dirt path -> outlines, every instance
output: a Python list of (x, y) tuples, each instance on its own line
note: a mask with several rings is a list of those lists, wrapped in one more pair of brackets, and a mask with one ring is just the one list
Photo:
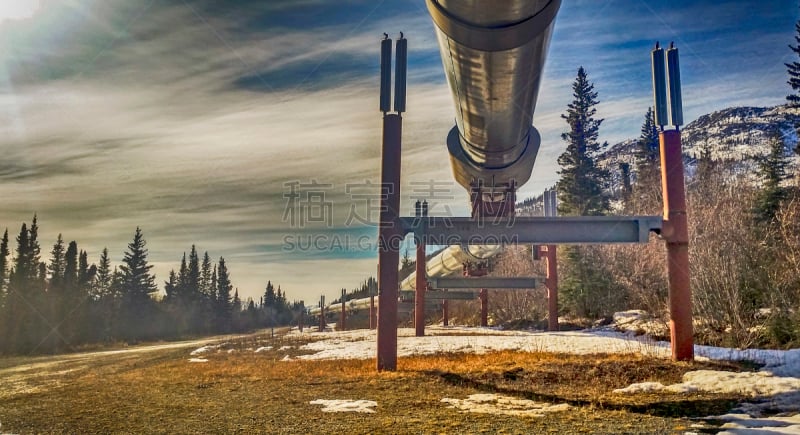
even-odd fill
[[(138, 363), (145, 363), (159, 358), (166, 352), (179, 349), (196, 347), (264, 334), (263, 330), (251, 334), (223, 335), (191, 340), (132, 346), (120, 349), (31, 357), (11, 357), (0, 359), (0, 399), (7, 398), (23, 393), (39, 392), (62, 384), (67, 374), (78, 374), (87, 370), (117, 371)], [(275, 331), (283, 333), (286, 329)]]

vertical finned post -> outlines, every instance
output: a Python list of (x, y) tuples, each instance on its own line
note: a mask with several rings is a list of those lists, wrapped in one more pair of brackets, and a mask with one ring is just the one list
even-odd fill
[(672, 358), (679, 361), (692, 360), (694, 356), (693, 345), (692, 300), (690, 285), (688, 244), (689, 244), (683, 164), (680, 132), (676, 129), (663, 131), (659, 135), (660, 143), (662, 184), (664, 207), (664, 227), (661, 231), (667, 246), (667, 265), (669, 288), (670, 327)]
[(396, 41), (395, 72), (394, 110), (398, 113), (406, 112), (406, 94), (407, 72), (407, 39), (403, 38), (402, 32), (400, 38)]
[(399, 226), (402, 119), (399, 114), (388, 114), (383, 117), (383, 140), (381, 162), (381, 207), (379, 229), (379, 288), (377, 346), (377, 370), (395, 371), (397, 363), (397, 316), (399, 279), (398, 272), (400, 241), (402, 241), (402, 232)]
[(392, 52), (392, 40), (388, 38), (388, 35), (384, 34), (386, 38), (381, 41), (381, 53), (380, 76), (380, 111), (386, 113), (391, 111), (391, 74)]
[(652, 77), (653, 83), (654, 105), (655, 123), (659, 126), (669, 125), (669, 120), (667, 94), (667, 85), (664, 52), (657, 42), (655, 47), (651, 53)]
[(680, 71), (678, 57), (678, 49), (671, 44), (669, 48), (666, 52), (667, 60), (668, 91), (668, 95), (670, 110), (670, 124), (676, 126), (683, 125), (682, 97), (681, 90)]

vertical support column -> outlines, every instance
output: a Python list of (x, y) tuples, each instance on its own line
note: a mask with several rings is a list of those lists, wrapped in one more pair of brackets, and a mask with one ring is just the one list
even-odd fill
[(488, 327), (488, 290), (485, 288), (481, 288), (479, 293), (479, 297), (481, 306), (480, 317), (480, 327)]
[(340, 322), (341, 330), (344, 331), (346, 330), (346, 300), (345, 302), (346, 294), (346, 290), (342, 288), (341, 305)]
[(546, 276), (545, 284), (547, 288), (548, 302), (548, 331), (559, 331), (558, 314), (558, 284), (557, 261), (557, 256), (556, 245), (547, 245), (545, 254)]
[[(544, 256), (546, 269), (546, 275), (545, 286), (547, 287), (548, 303), (548, 331), (559, 331), (558, 316), (558, 283), (557, 260), (557, 250), (556, 245), (547, 245), (542, 248)], [(555, 189), (544, 191), (544, 208), (545, 216), (553, 217), (557, 215), (557, 193)]]
[(381, 182), (381, 211), (379, 235), (379, 288), (377, 346), (377, 370), (396, 370), (397, 354), (397, 327), (399, 246), (402, 238), (399, 226), (401, 139), (401, 118), (399, 114), (386, 114), (384, 118)]
[(369, 321), (369, 326), (370, 330), (375, 329), (376, 325), (375, 316), (375, 301), (374, 303), (375, 295), (370, 293)]
[(664, 206), (664, 226), (662, 233), (667, 245), (667, 264), (669, 287), (670, 327), (672, 358), (679, 361), (692, 360), (694, 356), (693, 347), (692, 298), (690, 286), (688, 246), (689, 242), (681, 140), (679, 129), (662, 131), (659, 136), (661, 160), (662, 187)]
[[(414, 312), (415, 336), (422, 337), (425, 333), (425, 293), (427, 289), (426, 257), (425, 254), (425, 239), (421, 236), (415, 239), (416, 245), (415, 293)], [(427, 216), (427, 201), (423, 202), (417, 201), (415, 205), (416, 216), (419, 217)]]
[(449, 308), (447, 298), (442, 301), (443, 326), (449, 326), (449, 315), (448, 308)]
[(306, 314), (305, 309), (304, 301), (300, 300), (300, 314), (298, 320), (298, 328), (299, 332), (303, 333), (304, 322), (304, 318)]
[(319, 324), (319, 332), (324, 332), (326, 326), (325, 315), (324, 295), (320, 297), (319, 307), (320, 305)]

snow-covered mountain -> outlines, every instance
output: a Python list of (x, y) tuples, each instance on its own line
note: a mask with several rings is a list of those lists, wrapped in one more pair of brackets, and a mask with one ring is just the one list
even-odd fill
[[(794, 165), (800, 165), (800, 157), (793, 152), (798, 142), (798, 133), (795, 126), (800, 126), (800, 108), (790, 108), (784, 105), (773, 107), (738, 107), (725, 109), (701, 116), (682, 128), (682, 142), (684, 155), (689, 166), (707, 149), (712, 160), (739, 163), (745, 168), (752, 167), (757, 158), (768, 154), (770, 142), (776, 135), (783, 140), (787, 155), (791, 156)], [(633, 169), (636, 144), (636, 137), (610, 146), (601, 156), (600, 163), (614, 172), (618, 172), (620, 163), (629, 163)]]
[[(734, 162), (740, 170), (752, 172), (755, 181), (756, 159), (769, 153), (770, 142), (776, 134), (783, 140), (786, 152), (795, 168), (800, 167), (800, 156), (793, 151), (798, 145), (798, 128), (800, 128), (800, 108), (790, 108), (785, 105), (771, 107), (732, 107), (701, 116), (682, 128), (682, 143), (687, 173), (691, 175), (694, 171), (696, 159), (707, 149), (713, 161)], [(599, 159), (599, 164), (609, 169), (612, 175), (612, 185), (621, 185), (620, 163), (630, 164), (631, 171), (635, 171), (636, 138), (631, 138), (610, 146), (603, 151)], [(518, 214), (541, 215), (541, 195), (520, 201), (517, 205)]]

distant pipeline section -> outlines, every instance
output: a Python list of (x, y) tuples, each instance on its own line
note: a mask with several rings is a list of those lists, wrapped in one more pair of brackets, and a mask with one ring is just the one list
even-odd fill
[(561, 0), (427, 0), (427, 7), (435, 25), (444, 68), (454, 101), (456, 111), (456, 125), (446, 137), (455, 179), (470, 192), (480, 185), (494, 188), (519, 186), (529, 181), (541, 140), (538, 131), (531, 125), (542, 75), (555, 18), (560, 6)]

